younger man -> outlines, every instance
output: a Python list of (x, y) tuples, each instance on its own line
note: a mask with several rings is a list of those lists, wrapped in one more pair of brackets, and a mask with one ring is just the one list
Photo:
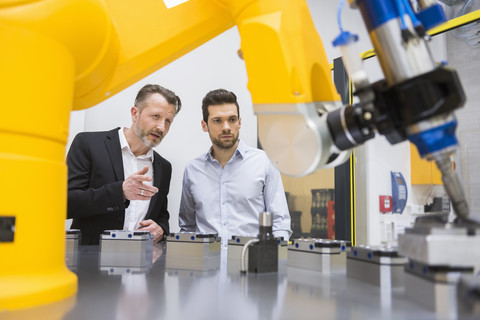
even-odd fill
[(222, 238), (222, 245), (226, 246), (231, 236), (256, 236), (259, 231), (259, 216), (261, 212), (270, 211), (273, 216), (273, 232), (276, 237), (282, 237), (287, 241), (291, 235), (290, 224), (290, 217), (280, 174), (270, 161), (264, 151), (249, 147), (239, 139), (239, 130), (241, 126), (241, 119), (239, 115), (239, 107), (235, 93), (222, 89), (218, 89), (208, 93), (204, 98), (202, 103), (203, 119), (201, 123), (203, 131), (208, 132), (212, 143), (211, 147), (208, 152), (191, 161), (185, 168), (183, 183), (183, 189), (179, 214), (179, 226), (184, 231), (207, 233), (217, 232)]

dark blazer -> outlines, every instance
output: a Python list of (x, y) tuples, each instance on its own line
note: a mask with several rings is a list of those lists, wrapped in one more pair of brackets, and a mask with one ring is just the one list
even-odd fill
[[(77, 135), (72, 143), (67, 156), (68, 176), (68, 218), (73, 218), (72, 229), (81, 229), (81, 244), (98, 244), (100, 234), (105, 230), (123, 230), (125, 211), (129, 204), (128, 200), (124, 202), (122, 184), (125, 179), (124, 174), (122, 156), (118, 133), (119, 127), (110, 131), (100, 132), (84, 132)], [(171, 164), (154, 151), (153, 171), (154, 171), (153, 185), (159, 189), (158, 193), (152, 197), (145, 220), (151, 219), (161, 226), (167, 236), (169, 232), (169, 214), (167, 208), (167, 195), (169, 191), (171, 176)]]

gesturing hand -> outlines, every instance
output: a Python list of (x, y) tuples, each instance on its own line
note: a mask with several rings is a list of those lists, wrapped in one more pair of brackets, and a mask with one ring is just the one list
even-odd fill
[(158, 192), (158, 188), (144, 183), (144, 181), (152, 181), (151, 177), (144, 175), (148, 172), (148, 168), (146, 165), (144, 168), (136, 173), (131, 175), (124, 181), (122, 186), (123, 192), (125, 199), (132, 200), (148, 200), (154, 195)]
[(157, 241), (163, 240), (162, 239), (164, 235), (164, 231), (162, 227), (157, 224), (157, 223), (150, 219), (146, 220), (144, 220), (140, 222), (140, 227), (138, 230), (146, 231), (150, 231), (150, 232), (154, 237), (154, 242), (159, 242)]

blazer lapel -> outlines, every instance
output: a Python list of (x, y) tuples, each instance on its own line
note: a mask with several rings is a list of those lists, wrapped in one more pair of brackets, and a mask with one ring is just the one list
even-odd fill
[(109, 154), (117, 181), (121, 181), (125, 179), (124, 175), (122, 155), (118, 133), (119, 127), (109, 132), (105, 140), (105, 144)]
[[(158, 188), (160, 189), (160, 185), (162, 174), (162, 169), (161, 162), (157, 153), (155, 152), (154, 151), (153, 171), (154, 175), (153, 180), (153, 185)], [(146, 218), (147, 219), (148, 219), (150, 215), (156, 201), (158, 197), (158, 193), (151, 198), (151, 199), (147, 213)]]

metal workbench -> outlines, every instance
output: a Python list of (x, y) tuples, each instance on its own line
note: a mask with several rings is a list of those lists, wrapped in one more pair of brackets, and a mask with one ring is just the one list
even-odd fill
[[(217, 256), (201, 258), (209, 260), (200, 264), (196, 263), (194, 268), (189, 268), (189, 262), (181, 266), (181, 258), (173, 264), (167, 263), (166, 244), (158, 244), (153, 249), (153, 264), (139, 267), (100, 267), (99, 262), (99, 246), (80, 246), (76, 264), (70, 267), (78, 276), (79, 283), (76, 297), (51, 305), (10, 313), (0, 313), (0, 319), (133, 319), (137, 320), (150, 319), (221, 319), (258, 320), (280, 319), (443, 319), (432, 311), (428, 310), (406, 297), (402, 288), (385, 291), (378, 287), (364, 283), (346, 276), (346, 267), (339, 266), (327, 274), (287, 266), (286, 260), (279, 262), (279, 273), (241, 275), (239, 271), (239, 261), (228, 260), (226, 248)], [(205, 269), (201, 269), (197, 266), (209, 266)]]

